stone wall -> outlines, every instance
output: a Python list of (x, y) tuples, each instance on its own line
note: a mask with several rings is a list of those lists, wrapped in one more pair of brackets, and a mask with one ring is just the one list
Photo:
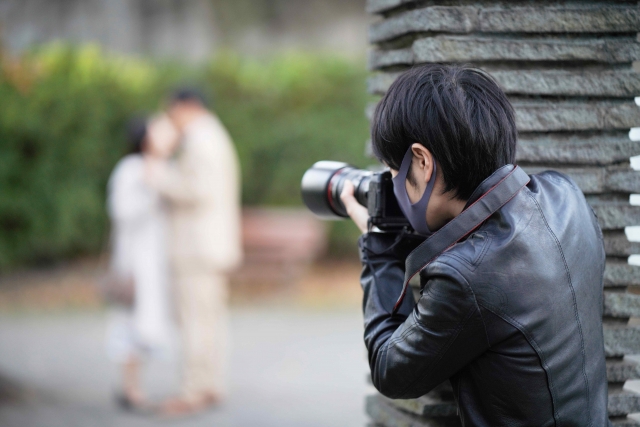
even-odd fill
[[(640, 317), (640, 267), (628, 265), (629, 255), (640, 253), (640, 243), (628, 242), (624, 230), (626, 226), (640, 225), (640, 207), (629, 205), (629, 194), (640, 193), (640, 173), (630, 169), (629, 157), (640, 154), (640, 145), (629, 138), (629, 128), (640, 125), (640, 110), (633, 99), (640, 94), (640, 74), (633, 70), (633, 62), (640, 59), (640, 9), (637, 1), (596, 1), (392, 0), (368, 0), (368, 12), (378, 17), (369, 29), (369, 40), (373, 46), (368, 60), (372, 75), (368, 82), (369, 92), (382, 95), (399, 73), (413, 64), (429, 62), (470, 63), (489, 71), (507, 92), (515, 108), (519, 133), (518, 162), (529, 173), (555, 168), (572, 176), (584, 192), (599, 218), (605, 237), (607, 260), (604, 281), (604, 331), (609, 387), (609, 414), (615, 426), (640, 425), (625, 415), (640, 411), (640, 395), (633, 392), (626, 381), (640, 379), (640, 368), (629, 355), (640, 354), (640, 328), (633, 318)], [(459, 426), (450, 386), (444, 384), (426, 396), (413, 400), (390, 400), (378, 395), (369, 396), (366, 410), (376, 426)]]

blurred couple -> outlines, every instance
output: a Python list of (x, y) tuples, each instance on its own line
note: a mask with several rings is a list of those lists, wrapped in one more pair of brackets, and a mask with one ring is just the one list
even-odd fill
[[(239, 166), (235, 149), (227, 132), (215, 114), (208, 110), (204, 99), (196, 90), (182, 89), (172, 95), (166, 112), (150, 119), (132, 121), (129, 131), (131, 150), (115, 167), (108, 184), (108, 209), (112, 224), (111, 271), (128, 278), (133, 294), (131, 304), (122, 304), (114, 309), (107, 336), (107, 346), (111, 357), (122, 364), (123, 387), (119, 402), (128, 409), (156, 410), (167, 416), (185, 415), (203, 410), (220, 402), (226, 394), (226, 380), (228, 274), (241, 262), (241, 247)], [(182, 344), (182, 386), (176, 397), (152, 405), (148, 400), (140, 383), (140, 369), (145, 359), (160, 355), (168, 350), (174, 319), (178, 325)]]

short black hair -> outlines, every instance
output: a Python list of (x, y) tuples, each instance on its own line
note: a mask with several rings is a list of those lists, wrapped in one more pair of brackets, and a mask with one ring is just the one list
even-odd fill
[(181, 102), (196, 102), (205, 108), (209, 106), (208, 100), (202, 92), (196, 88), (192, 87), (184, 86), (186, 87), (179, 87), (173, 91), (170, 97), (170, 103), (173, 104)]
[(127, 141), (130, 147), (129, 152), (132, 153), (141, 153), (144, 148), (144, 143), (147, 136), (148, 125), (148, 120), (146, 117), (138, 116), (130, 119), (127, 125)]
[(483, 71), (467, 66), (434, 64), (413, 67), (399, 76), (376, 107), (371, 127), (372, 147), (375, 155), (393, 169), (399, 170), (404, 155), (413, 143), (420, 143), (432, 153), (443, 174), (446, 192), (453, 190), (454, 197), (467, 201), (479, 184), (501, 166), (515, 163), (517, 135), (514, 111), (504, 92), (491, 76)]

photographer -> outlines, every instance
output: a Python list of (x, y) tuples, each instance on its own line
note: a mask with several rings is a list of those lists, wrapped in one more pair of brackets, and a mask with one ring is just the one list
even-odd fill
[[(413, 68), (397, 78), (375, 110), (372, 127), (372, 142), (375, 155), (392, 170), (393, 190), (401, 209), (416, 232), (427, 237), (425, 244), (413, 234), (368, 231), (368, 210), (355, 200), (352, 185), (346, 185), (340, 198), (363, 234), (359, 242), (363, 273), (365, 337), (373, 383), (381, 393), (391, 398), (417, 398), (449, 378), (464, 426), (607, 426), (607, 387), (602, 326), (602, 281), (605, 259), (602, 236), (598, 223), (579, 188), (566, 176), (552, 171), (528, 177), (515, 163), (517, 133), (512, 106), (493, 79), (480, 70), (461, 66), (428, 65)], [(413, 273), (419, 274), (421, 290), (416, 302), (406, 285)]]

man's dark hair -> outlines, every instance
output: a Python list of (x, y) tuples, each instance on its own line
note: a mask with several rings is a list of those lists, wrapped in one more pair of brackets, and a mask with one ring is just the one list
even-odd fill
[(144, 148), (144, 144), (147, 134), (147, 118), (143, 117), (134, 117), (128, 122), (127, 127), (127, 138), (130, 149), (129, 152), (132, 153), (141, 153)]
[(173, 91), (170, 97), (170, 103), (173, 104), (181, 102), (196, 102), (206, 108), (209, 106), (206, 98), (204, 94), (199, 90), (192, 87), (180, 87)]
[(467, 200), (479, 184), (504, 164), (515, 164), (517, 133), (513, 109), (505, 94), (495, 81), (483, 71), (466, 66), (452, 66), (437, 64), (415, 66), (399, 76), (375, 109), (371, 131), (373, 150), (376, 156), (394, 170), (399, 170), (404, 155), (413, 143), (420, 143), (431, 152), (442, 171), (445, 184), (445, 192), (453, 190), (455, 198)]

